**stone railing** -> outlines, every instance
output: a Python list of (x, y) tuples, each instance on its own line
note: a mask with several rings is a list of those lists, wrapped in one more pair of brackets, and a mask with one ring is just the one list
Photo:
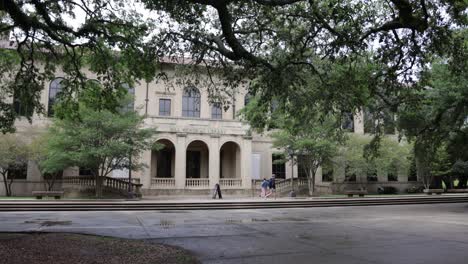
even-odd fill
[(241, 188), (242, 186), (242, 179), (236, 178), (221, 178), (219, 181), (221, 189), (222, 188)]
[(174, 188), (175, 186), (175, 178), (152, 178), (151, 181), (151, 187), (154, 188)]
[[(96, 185), (96, 181), (94, 176), (70, 176), (66, 177), (63, 177), (62, 181), (63, 187), (68, 187), (82, 189), (94, 189)], [(129, 185), (128, 180), (117, 179), (110, 177), (103, 177), (102, 182), (103, 190), (108, 192), (115, 193), (119, 194), (123, 196), (127, 196), (128, 194)], [(141, 188), (142, 184), (134, 183), (132, 181), (131, 185), (133, 193), (138, 197), (141, 197)]]
[(62, 183), (64, 186), (69, 185), (75, 185), (83, 187), (93, 187), (94, 189), (95, 183), (95, 177), (93, 176), (68, 176), (62, 178)]
[(187, 181), (186, 182), (185, 186), (188, 188), (209, 188), (209, 179), (207, 178), (189, 178), (185, 180)]

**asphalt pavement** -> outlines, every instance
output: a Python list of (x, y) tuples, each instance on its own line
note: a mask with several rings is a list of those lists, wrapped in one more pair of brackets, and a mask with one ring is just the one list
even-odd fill
[(203, 263), (318, 263), (322, 264), (327, 263), (393, 263), (429, 264), (433, 263), (456, 264), (468, 263), (468, 203), (450, 204), (408, 205), (287, 209), (203, 210), (81, 212), (0, 212), (0, 232), (68, 232), (110, 236), (135, 239), (144, 239), (150, 242), (163, 243), (180, 246), (194, 252)]

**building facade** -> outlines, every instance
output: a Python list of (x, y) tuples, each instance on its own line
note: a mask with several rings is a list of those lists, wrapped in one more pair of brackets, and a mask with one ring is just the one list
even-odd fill
[[(272, 141), (268, 136), (251, 133), (249, 125), (239, 120), (237, 113), (247, 101), (247, 90), (242, 87), (232, 93), (232, 103), (227, 107), (214, 103), (210, 103), (209, 89), (203, 86), (185, 85), (181, 82), (146, 82), (142, 81), (127, 89), (134, 95), (134, 102), (130, 107), (145, 117), (144, 122), (146, 127), (155, 129), (158, 133), (154, 141), (165, 145), (161, 151), (145, 151), (141, 157), (147, 168), (133, 173), (134, 177), (139, 178), (142, 188), (143, 195), (163, 195), (208, 194), (218, 182), (226, 193), (236, 195), (251, 195), (252, 185), (257, 180), (268, 178), (273, 174), (280, 179), (303, 177), (300, 161), (293, 165), (290, 161), (280, 165), (274, 162), (281, 150), (272, 148)], [(56, 96), (60, 91), (60, 73), (57, 78), (48, 82), (42, 93), (41, 100), (48, 112), (46, 116), (34, 115), (31, 123), (21, 118), (16, 122), (17, 133), (23, 134), (30, 138), (46, 129), (51, 122), (52, 111)], [(337, 164), (323, 172), (319, 169), (316, 184), (320, 193), (333, 193), (342, 192), (344, 185), (357, 184), (356, 179), (348, 179), (345, 184), (345, 166)], [(13, 185), (13, 194), (18, 195), (30, 195), (33, 190), (44, 190), (43, 180), (37, 167), (33, 162), (29, 162), (22, 175)], [(371, 192), (375, 191), (377, 186), (389, 184), (403, 190), (415, 183), (408, 181), (407, 173), (399, 170), (390, 182), (388, 175), (383, 173), (376, 175), (377, 181), (367, 182), (367, 177), (359, 177), (359, 184), (365, 183)], [(344, 125), (353, 133), (364, 134), (364, 113), (350, 115)], [(167, 63), (162, 66), (170, 78), (176, 78), (176, 63)], [(78, 168), (70, 168), (64, 171), (63, 177), (83, 175), (87, 172)], [(113, 171), (113, 177), (125, 179), (128, 175), (128, 171)], [(19, 113), (22, 106), (18, 104), (16, 108)], [(0, 186), (0, 196), (5, 192)]]

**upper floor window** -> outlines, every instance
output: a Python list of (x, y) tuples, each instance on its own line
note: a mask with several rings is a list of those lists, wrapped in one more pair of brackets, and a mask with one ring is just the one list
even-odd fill
[(123, 111), (126, 112), (130, 111), (134, 111), (134, 102), (135, 88), (131, 87), (130, 86), (129, 84), (125, 83), (123, 83), (122, 86), (127, 92), (127, 94), (128, 94), (132, 97), (130, 102), (125, 106), (123, 107)]
[(31, 98), (23, 95), (21, 90), (19, 91), (15, 91), (13, 94), (13, 106), (15, 113), (19, 116), (31, 116), (33, 113), (34, 109), (31, 105)]
[(182, 101), (182, 115), (185, 117), (200, 117), (200, 100), (201, 98), (200, 93), (198, 89), (192, 86), (191, 87), (187, 87), (184, 89)]
[(159, 115), (162, 116), (170, 116), (171, 114), (171, 100), (169, 99), (159, 99)]
[(349, 132), (354, 132), (354, 118), (352, 112), (345, 112), (342, 114), (341, 125), (342, 129)]
[(247, 93), (244, 98), (244, 106), (248, 105), (252, 98), (252, 94), (251, 93)]
[(222, 108), (220, 103), (214, 103), (213, 105), (212, 103), (211, 118), (214, 119), (222, 119)]
[(62, 84), (63, 78), (57, 78), (53, 80), (52, 80), (49, 87), (49, 91), (48, 108), (48, 116), (51, 117), (55, 114), (54, 113), (53, 107), (56, 101), (57, 97), (62, 90), (63, 89)]

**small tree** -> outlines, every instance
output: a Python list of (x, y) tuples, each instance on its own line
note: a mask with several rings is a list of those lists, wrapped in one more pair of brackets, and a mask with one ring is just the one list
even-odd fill
[[(329, 117), (323, 120), (313, 118), (296, 122), (292, 123), (286, 121), (287, 125), (283, 126), (282, 130), (272, 133), (273, 141), (273, 147), (279, 148), (285, 151), (286, 156), (293, 159), (299, 155), (301, 156), (301, 160), (304, 169), (307, 176), (309, 189), (309, 195), (315, 195), (315, 181), (317, 170), (325, 162), (332, 159), (337, 152), (339, 144), (345, 141), (345, 137), (341, 130), (337, 129), (336, 122), (333, 118)], [(289, 154), (294, 152), (294, 155)]]
[(368, 171), (387, 171), (391, 170), (393, 166), (397, 166), (398, 169), (408, 171), (410, 164), (410, 158), (412, 147), (412, 145), (405, 142), (399, 142), (395, 139), (384, 136), (379, 137), (378, 149), (373, 149), (371, 153), (368, 147), (369, 147), (373, 139), (369, 136), (352, 134), (344, 146), (340, 149), (341, 155), (346, 161), (346, 165), (350, 173), (357, 175), (362, 183), (362, 177), (367, 174)]
[(16, 174), (8, 173), (15, 169), (20, 169), (27, 164), (28, 158), (28, 153), (27, 146), (23, 139), (15, 135), (9, 134), (0, 134), (0, 173), (2, 176), (6, 194), (6, 196), (12, 196), (12, 185), (15, 179)]
[(48, 151), (47, 147), (50, 136), (51, 135), (47, 133), (36, 137), (33, 141), (29, 146), (30, 160), (34, 161), (38, 167), (44, 180), (45, 186), (48, 191), (52, 190), (57, 180), (69, 164), (59, 159), (62, 155), (51, 155), (54, 153)]
[(44, 172), (54, 173), (63, 168), (74, 166), (89, 168), (96, 181), (96, 197), (102, 197), (102, 187), (103, 179), (116, 169), (139, 170), (145, 165), (139, 161), (140, 152), (155, 147), (151, 139), (156, 130), (143, 128), (143, 118), (133, 111), (123, 112), (118, 110), (114, 111), (102, 108), (91, 107), (82, 102), (74, 118), (55, 119), (49, 130), (49, 137), (47, 145), (47, 158), (40, 163)]

